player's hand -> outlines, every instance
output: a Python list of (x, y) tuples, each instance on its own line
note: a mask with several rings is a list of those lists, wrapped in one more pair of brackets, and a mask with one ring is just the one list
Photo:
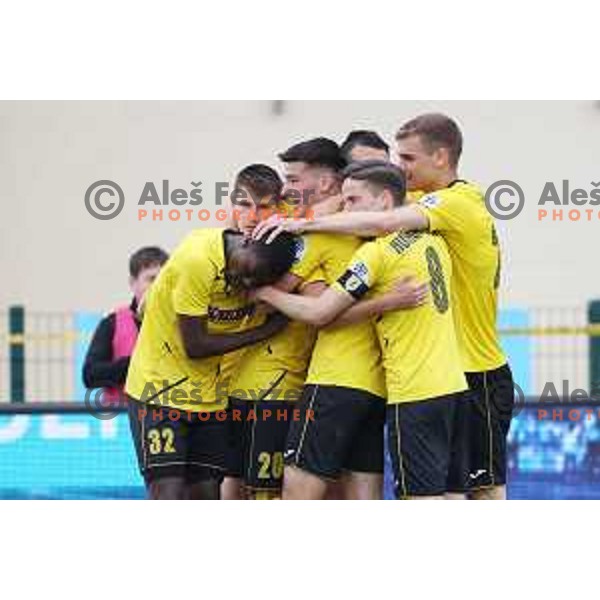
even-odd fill
[(277, 309), (270, 304), (259, 300), (256, 305), (265, 315), (269, 315), (275, 312), (277, 312)]
[(250, 291), (248, 293), (249, 298), (251, 301), (258, 302), (268, 303), (266, 299), (270, 290), (272, 286), (262, 286), (264, 287), (257, 288)]
[(260, 222), (254, 229), (251, 237), (255, 240), (265, 239), (265, 244), (270, 244), (281, 232), (286, 231), (292, 233), (302, 233), (305, 223), (305, 219), (297, 218), (287, 218), (276, 213), (264, 221)]
[(387, 310), (404, 309), (416, 307), (421, 305), (426, 301), (429, 291), (429, 285), (426, 283), (417, 283), (411, 275), (400, 280), (395, 284), (393, 289), (385, 295), (385, 302)]

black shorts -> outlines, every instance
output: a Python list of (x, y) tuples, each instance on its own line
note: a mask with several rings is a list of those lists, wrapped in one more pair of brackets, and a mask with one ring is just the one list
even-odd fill
[(427, 400), (388, 405), (387, 412), (388, 440), (397, 499), (415, 496), (441, 496), (447, 491), (449, 474), (451, 473), (451, 460), (454, 438), (453, 434), (456, 406), (461, 394), (454, 394)]
[(471, 488), (471, 423), (470, 414), (473, 408), (474, 396), (471, 390), (456, 394), (454, 417), (452, 428), (452, 437), (450, 461), (447, 482), (447, 492), (466, 494)]
[(383, 457), (385, 413), (385, 399), (365, 391), (348, 387), (315, 385), (309, 384), (304, 387), (301, 399), (298, 403), (302, 418), (291, 422), (284, 455), (285, 465), (293, 465), (324, 479), (335, 479), (345, 471), (372, 473), (383, 473)]
[(297, 402), (275, 401), (249, 401), (230, 398), (228, 414), (229, 441), (226, 476), (241, 478), (247, 488), (255, 490), (281, 490), (284, 464), (283, 455), (290, 421), (294, 416), (293, 410)]
[(154, 407), (129, 398), (128, 407), (130, 425), (140, 470), (147, 484), (163, 477), (184, 477), (188, 484), (209, 480), (222, 480), (225, 469), (225, 460), (227, 448), (227, 424), (225, 411), (209, 413), (192, 413), (166, 407)]
[(472, 401), (463, 405), (464, 414), (460, 418), (464, 428), (468, 430), (469, 455), (470, 467), (468, 487), (473, 490), (506, 484), (507, 446), (507, 439), (514, 407), (514, 385), (510, 365), (506, 364), (492, 371), (465, 374), (467, 379), (472, 397)]

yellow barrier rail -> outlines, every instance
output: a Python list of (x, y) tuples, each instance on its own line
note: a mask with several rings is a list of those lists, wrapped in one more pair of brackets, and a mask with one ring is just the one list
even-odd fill
[[(600, 325), (591, 325), (579, 327), (556, 326), (540, 327), (520, 327), (500, 328), (499, 333), (503, 336), (570, 336), (579, 335), (593, 337), (600, 337)], [(46, 333), (31, 333), (12, 335), (0, 335), (0, 341), (15, 345), (21, 345), (27, 343), (43, 343), (52, 342), (73, 343), (79, 341), (87, 341), (91, 338), (91, 334), (85, 334), (75, 331), (62, 331), (64, 332)]]
[(580, 327), (555, 326), (537, 327), (519, 327), (503, 328), (499, 329), (500, 335), (523, 336), (533, 335), (536, 336), (562, 336), (583, 335), (593, 337), (600, 337), (600, 325), (589, 325)]
[(78, 341), (83, 341), (89, 339), (91, 336), (87, 334), (82, 334), (75, 331), (62, 331), (64, 332), (46, 333), (36, 333), (16, 334), (0, 336), (0, 341), (6, 341), (12, 345), (21, 345), (27, 343), (38, 343), (55, 342), (72, 343)]

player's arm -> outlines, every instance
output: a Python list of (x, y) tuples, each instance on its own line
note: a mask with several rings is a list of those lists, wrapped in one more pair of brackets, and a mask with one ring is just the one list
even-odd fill
[(293, 319), (309, 323), (318, 327), (346, 325), (368, 319), (388, 311), (403, 308), (411, 308), (420, 304), (426, 299), (428, 292), (428, 284), (414, 284), (412, 278), (404, 278), (387, 294), (371, 300), (363, 300), (364, 296), (377, 281), (382, 269), (380, 254), (380, 248), (375, 244), (371, 243), (363, 246), (355, 255), (345, 272), (331, 288), (322, 285), (318, 298), (297, 298), (281, 295), (278, 291), (265, 288), (258, 292), (259, 297), (277, 308)]
[(113, 358), (112, 344), (115, 322), (115, 316), (112, 312), (100, 322), (95, 332), (87, 352), (84, 363), (82, 373), (84, 385), (88, 388), (114, 387), (125, 384), (130, 358), (131, 357)]
[[(399, 280), (392, 290), (375, 298), (362, 300), (352, 305), (327, 326), (333, 328), (357, 323), (378, 317), (387, 312), (403, 309), (413, 308), (422, 304), (426, 301), (430, 286), (426, 283), (416, 284), (413, 277), (406, 277)], [(329, 287), (323, 282), (314, 282), (303, 286), (299, 293), (306, 296), (320, 297)]]
[(426, 283), (416, 283), (412, 277), (405, 277), (398, 281), (392, 290), (375, 298), (360, 301), (350, 307), (332, 322), (328, 327), (338, 327), (357, 323), (378, 317), (387, 312), (418, 307), (426, 301), (430, 286)]
[(284, 292), (291, 292), (299, 289), (304, 282), (303, 278), (293, 273), (288, 272), (279, 279), (273, 286)]
[(289, 294), (273, 287), (268, 286), (259, 289), (256, 293), (257, 298), (271, 305), (291, 319), (304, 322), (322, 328), (332, 321), (335, 317), (353, 304), (355, 300), (351, 295), (339, 290), (328, 288), (318, 297), (298, 294)]
[(328, 288), (327, 284), (323, 281), (320, 280), (307, 283), (300, 288), (297, 293), (305, 296), (314, 297), (320, 297)]
[(216, 334), (208, 332), (208, 318), (178, 314), (178, 320), (179, 328), (187, 356), (191, 359), (200, 359), (212, 356), (219, 356), (262, 341), (271, 337), (283, 329), (289, 321), (284, 315), (275, 312), (269, 315), (264, 323), (257, 327), (244, 331), (232, 333)]
[(212, 356), (219, 356), (262, 341), (276, 334), (286, 326), (287, 320), (283, 315), (272, 313), (262, 325), (245, 331), (229, 333), (214, 333), (208, 331), (208, 310), (214, 283), (219, 275), (219, 265), (210, 258), (210, 248), (199, 248), (197, 251), (186, 256), (181, 260), (180, 276), (173, 291), (173, 303), (177, 316), (178, 326), (186, 354), (191, 359), (200, 359)]
[(421, 230), (429, 228), (428, 214), (415, 205), (400, 207), (390, 211), (380, 212), (345, 212), (308, 219), (290, 218), (285, 218), (275, 215), (257, 225), (252, 235), (255, 240), (265, 238), (268, 244), (283, 231), (287, 231), (295, 233), (312, 232), (324, 232), (356, 235), (362, 237), (368, 237), (386, 235), (399, 230)]

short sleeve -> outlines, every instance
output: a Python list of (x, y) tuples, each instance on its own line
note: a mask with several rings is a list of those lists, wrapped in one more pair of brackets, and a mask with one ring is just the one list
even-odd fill
[(319, 267), (311, 273), (311, 275), (307, 278), (305, 283), (309, 283), (322, 282), (326, 281), (325, 274), (324, 274), (322, 269)]
[(299, 236), (296, 242), (296, 253), (293, 265), (290, 270), (290, 273), (307, 281), (311, 276), (321, 265), (321, 253), (319, 247), (319, 235), (305, 235)]
[(199, 251), (197, 256), (189, 256), (181, 257), (182, 261), (179, 269), (178, 278), (173, 291), (173, 301), (174, 309), (177, 314), (192, 316), (205, 316), (208, 312), (210, 297), (214, 282), (218, 275), (218, 269), (216, 264), (209, 256)]
[(381, 272), (383, 268), (382, 245), (376, 241), (366, 243), (359, 248), (355, 253), (343, 274), (338, 278), (333, 287), (339, 291), (343, 291), (349, 294), (357, 300), (361, 299), (367, 292), (376, 286), (381, 276)]
[(438, 232), (451, 231), (463, 228), (472, 211), (470, 209), (469, 202), (465, 195), (451, 189), (445, 189), (423, 196), (418, 202), (414, 204), (422, 213), (426, 215), (429, 221), (429, 231), (434, 232)]

